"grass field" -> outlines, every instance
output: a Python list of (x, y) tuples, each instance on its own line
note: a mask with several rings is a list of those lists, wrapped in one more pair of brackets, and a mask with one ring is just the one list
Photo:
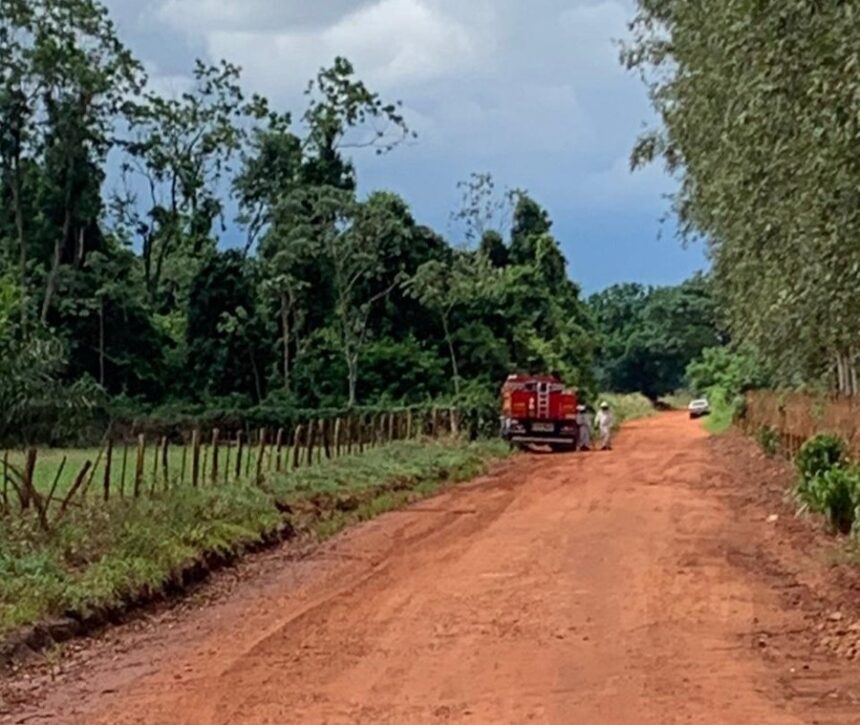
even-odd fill
[[(106, 503), (92, 496), (75, 508), (48, 534), (40, 530), (33, 514), (0, 517), (0, 637), (17, 627), (69, 612), (79, 617), (107, 608), (120, 607), (149, 592), (158, 592), (206, 553), (237, 554), (284, 524), (285, 517), (297, 530), (327, 536), (349, 524), (434, 492), (445, 482), (475, 477), (492, 460), (507, 455), (507, 446), (496, 440), (471, 444), (455, 440), (403, 441), (290, 472), (271, 475), (262, 487), (245, 483), (194, 488), (186, 485), (135, 501), (116, 498)], [(47, 454), (44, 459), (46, 468), (54, 458)]]

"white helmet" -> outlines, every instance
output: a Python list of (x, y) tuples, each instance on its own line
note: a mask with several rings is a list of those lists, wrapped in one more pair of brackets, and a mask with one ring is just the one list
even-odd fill
[(605, 410), (610, 408), (608, 407), (610, 407), (608, 402), (604, 401), (600, 403), (600, 408)]

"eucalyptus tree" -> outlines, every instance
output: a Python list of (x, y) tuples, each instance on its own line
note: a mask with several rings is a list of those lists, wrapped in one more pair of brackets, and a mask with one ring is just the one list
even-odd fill
[(790, 0), (782, 3), (708, 2), (701, 0), (641, 0), (631, 40), (622, 56), (629, 67), (642, 70), (663, 127), (641, 138), (634, 152), (635, 165), (661, 157), (682, 182), (675, 203), (685, 234), (707, 236), (717, 281), (727, 301), (732, 332), (739, 343), (748, 342), (759, 348), (784, 382), (812, 381), (831, 370), (833, 384), (844, 392), (855, 392), (860, 318), (860, 165), (853, 150), (860, 122), (855, 109), (860, 80), (856, 71), (860, 49), (860, 18), (851, 3), (822, 4), (811, 0)]

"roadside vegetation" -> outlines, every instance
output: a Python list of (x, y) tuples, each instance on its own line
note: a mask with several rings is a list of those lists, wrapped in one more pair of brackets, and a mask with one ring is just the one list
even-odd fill
[(606, 393), (599, 396), (599, 400), (608, 402), (614, 415), (616, 426), (619, 426), (626, 422), (650, 416), (657, 412), (653, 402), (641, 393), (620, 394), (614, 393)]
[(403, 441), (273, 477), (260, 487), (246, 483), (196, 488), (188, 486), (133, 501), (87, 501), (71, 509), (57, 528), (46, 534), (39, 526), (34, 514), (0, 518), (0, 638), (20, 626), (67, 614), (78, 620), (114, 611), (181, 585), (186, 574), (213, 560), (229, 560), (251, 547), (285, 534), (327, 536), (354, 522), (431, 494), (445, 484), (475, 477), (491, 461), (507, 455), (507, 447), (496, 441), (469, 444), (452, 438), (435, 441)]
[(794, 494), (801, 510), (823, 515), (834, 533), (860, 535), (860, 463), (850, 459), (847, 444), (839, 436), (831, 434), (820, 434), (806, 441), (795, 459), (796, 479)]
[(638, 0), (638, 11), (621, 58), (628, 68), (641, 74), (661, 123), (641, 136), (633, 152), (633, 165), (661, 163), (680, 183), (672, 204), (683, 236), (689, 241), (705, 240), (712, 263), (712, 284), (725, 334), (719, 344), (756, 358), (769, 386), (823, 390), (849, 395), (860, 395), (860, 260), (858, 198), (860, 170), (851, 140), (857, 136), (856, 100), (860, 91), (860, 77), (856, 72), (860, 18), (853, 3), (821, 3), (810, 0), (787, 0), (777, 3), (716, 3), (705, 0)]

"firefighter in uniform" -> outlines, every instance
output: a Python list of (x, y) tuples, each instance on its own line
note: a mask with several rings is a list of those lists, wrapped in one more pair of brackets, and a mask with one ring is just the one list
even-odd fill
[(614, 424), (614, 419), (608, 403), (604, 401), (601, 403), (600, 408), (596, 418), (596, 423), (600, 433), (601, 439), (601, 446), (602, 450), (612, 450), (612, 431)]
[(593, 425), (592, 419), (585, 405), (578, 405), (577, 410), (576, 421), (578, 429), (578, 433), (577, 446), (578, 450), (585, 450), (587, 451), (591, 449), (591, 437)]

